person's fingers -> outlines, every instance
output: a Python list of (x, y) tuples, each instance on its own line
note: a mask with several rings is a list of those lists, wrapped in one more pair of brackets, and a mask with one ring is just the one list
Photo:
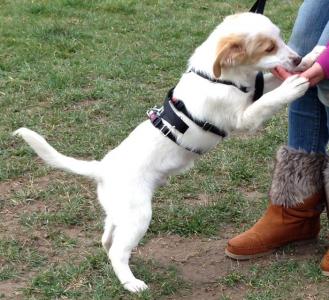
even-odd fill
[(279, 77), (283, 80), (284, 80), (293, 75), (294, 75), (294, 74), (288, 71), (282, 67), (279, 66), (275, 68), (276, 71)]
[(280, 75), (278, 71), (277, 72), (276, 68), (275, 68), (271, 70), (271, 73), (277, 78), (281, 80), (283, 80), (283, 79)]
[(310, 85), (313, 86), (315, 85), (323, 79), (325, 78), (325, 75), (323, 70), (320, 64), (316, 63), (314, 63), (311, 67), (302, 73), (300, 75), (306, 78), (310, 81)]
[(314, 86), (320, 82), (323, 78), (320, 76), (316, 76), (312, 78), (310, 80), (309, 78), (310, 86)]
[(309, 78), (320, 77), (324, 77), (324, 73), (322, 68), (320, 64), (316, 63), (314, 63), (310, 68), (305, 71), (301, 73), (301, 76)]

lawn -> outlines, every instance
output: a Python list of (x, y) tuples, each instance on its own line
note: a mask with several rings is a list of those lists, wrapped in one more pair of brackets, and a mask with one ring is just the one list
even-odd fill
[[(270, 121), (259, 132), (233, 136), (201, 159), (191, 171), (171, 179), (168, 185), (157, 192), (153, 202), (154, 215), (149, 231), (133, 255), (131, 264), (136, 275), (148, 283), (151, 289), (139, 295), (130, 295), (119, 285), (100, 243), (104, 215), (97, 201), (93, 182), (45, 166), (21, 139), (11, 137), (11, 132), (23, 125), (41, 133), (58, 149), (67, 155), (88, 159), (100, 159), (109, 150), (114, 148), (138, 124), (145, 119), (147, 109), (161, 103), (167, 90), (175, 85), (186, 66), (188, 57), (226, 15), (249, 9), (255, 0), (242, 1), (234, 0), (186, 1), (78, 0), (0, 0), (0, 272), (0, 299), (214, 299), (260, 300), (271, 299), (329, 299), (329, 280), (320, 275), (319, 262), (327, 246), (328, 224), (324, 216), (320, 240), (314, 244), (286, 246), (268, 257), (240, 263), (224, 257), (224, 250), (227, 240), (251, 226), (261, 215), (267, 204), (274, 155), (278, 147), (286, 142), (287, 134), (286, 108)], [(281, 28), (284, 39), (288, 39), (301, 0), (282, 1), (272, 0), (267, 4), (266, 13)]]

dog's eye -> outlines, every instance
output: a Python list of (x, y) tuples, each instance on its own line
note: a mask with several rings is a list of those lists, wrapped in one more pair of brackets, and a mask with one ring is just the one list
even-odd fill
[(265, 51), (268, 53), (270, 53), (274, 51), (275, 49), (275, 45), (272, 44), (272, 45), (268, 47)]

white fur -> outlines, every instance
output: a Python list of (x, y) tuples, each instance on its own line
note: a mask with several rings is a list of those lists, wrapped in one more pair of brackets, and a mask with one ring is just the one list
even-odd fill
[[(132, 249), (136, 246), (147, 230), (151, 219), (151, 199), (156, 188), (165, 183), (169, 176), (183, 171), (193, 166), (193, 161), (200, 156), (181, 147), (164, 136), (147, 120), (139, 125), (118, 147), (111, 151), (99, 162), (95, 161), (90, 162), (78, 160), (60, 154), (53, 148), (38, 134), (26, 128), (20, 128), (13, 134), (20, 135), (33, 148), (42, 159), (52, 166), (96, 179), (98, 198), (106, 213), (105, 226), (102, 243), (112, 263), (113, 268), (120, 281), (126, 289), (132, 292), (138, 292), (147, 288), (144, 282), (135, 278), (130, 269), (128, 264)], [(213, 76), (213, 65), (216, 58), (216, 47), (221, 39), (231, 34), (247, 34), (248, 39), (252, 39), (260, 33), (274, 38), (279, 48), (276, 54), (263, 57), (254, 65), (234, 65), (230, 67), (222, 68), (221, 78), (250, 88), (250, 93), (244, 93), (235, 87), (211, 82), (191, 72), (183, 73), (174, 91), (174, 97), (183, 101), (191, 114), (196, 118), (210, 122), (229, 133), (234, 130), (256, 129), (284, 105), (304, 94), (308, 87), (308, 80), (295, 76), (289, 78), (279, 87), (265, 94), (254, 104), (251, 99), (254, 92), (254, 82), (257, 71), (271, 68), (281, 65), (289, 69), (293, 68), (293, 60), (297, 55), (285, 45), (280, 37), (278, 28), (267, 18), (257, 14), (245, 13), (226, 18), (215, 30), (203, 44), (197, 48), (189, 61), (188, 70), (195, 68)], [(190, 127), (184, 135), (173, 130), (178, 136), (179, 142), (183, 145), (207, 151), (214, 147), (222, 138), (203, 130), (179, 113)], [(267, 74), (265, 89), (272, 88), (279, 82)]]

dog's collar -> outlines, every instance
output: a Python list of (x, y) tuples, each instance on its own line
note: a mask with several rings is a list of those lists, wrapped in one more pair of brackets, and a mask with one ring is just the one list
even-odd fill
[(147, 114), (152, 124), (157, 128), (168, 138), (174, 142), (178, 145), (183, 147), (187, 150), (198, 154), (202, 154), (206, 152), (201, 150), (189, 147), (184, 146), (179, 143), (176, 136), (169, 127), (164, 124), (163, 121), (164, 120), (170, 124), (174, 128), (182, 134), (186, 132), (189, 127), (176, 113), (173, 108), (174, 107), (183, 114), (204, 131), (208, 131), (219, 136), (223, 138), (227, 136), (226, 132), (225, 132), (214, 125), (206, 121), (199, 120), (193, 117), (188, 111), (183, 101), (173, 98), (173, 94), (174, 88), (169, 90), (165, 99), (163, 107), (159, 108), (155, 107), (147, 112)]
[(237, 88), (241, 91), (245, 93), (249, 92), (249, 88), (245, 86), (240, 86), (231, 81), (227, 80), (224, 80), (213, 78), (208, 74), (202, 71), (196, 70), (193, 68), (188, 71), (188, 72), (192, 72), (205, 79), (213, 83), (218, 83), (227, 85), (231, 85)]
[[(231, 81), (212, 78), (210, 75), (204, 72), (192, 68), (187, 73), (192, 72), (205, 79), (213, 83), (217, 83), (222, 84), (234, 86), (244, 93), (248, 93), (249, 92), (249, 88), (245, 86), (240, 86)], [(264, 86), (264, 81), (263, 74), (262, 72), (258, 72), (255, 81), (255, 92), (253, 97), (253, 101), (255, 101), (259, 99), (263, 94)]]

